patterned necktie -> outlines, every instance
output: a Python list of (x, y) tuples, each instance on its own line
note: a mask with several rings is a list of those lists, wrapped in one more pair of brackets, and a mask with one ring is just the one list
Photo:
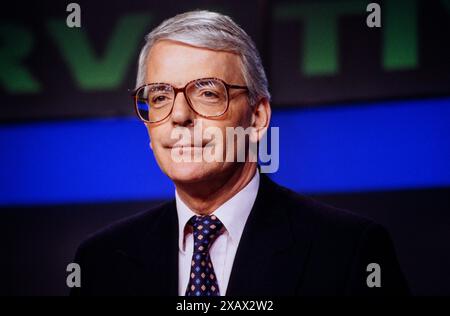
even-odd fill
[(217, 281), (209, 253), (209, 250), (214, 241), (217, 237), (223, 225), (219, 219), (214, 215), (209, 215), (207, 216), (194, 216), (189, 220), (188, 224), (192, 225), (193, 229), (194, 245), (194, 249), (191, 266), (191, 271), (188, 285), (186, 291), (186, 296), (218, 296), (220, 295)]

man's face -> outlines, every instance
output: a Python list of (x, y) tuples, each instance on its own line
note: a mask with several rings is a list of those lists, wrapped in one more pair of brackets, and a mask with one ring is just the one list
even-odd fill
[[(225, 157), (227, 151), (226, 140), (226, 127), (234, 127), (241, 126), (245, 129), (250, 125), (252, 118), (252, 110), (248, 103), (247, 96), (242, 90), (230, 89), (229, 94), (230, 101), (228, 111), (218, 118), (203, 118), (191, 110), (182, 92), (177, 94), (171, 115), (159, 123), (146, 123), (151, 142), (151, 146), (155, 157), (162, 171), (166, 174), (175, 182), (191, 183), (211, 179), (219, 175), (227, 173), (237, 166), (236, 158), (229, 162), (225, 161), (217, 161), (207, 162), (203, 159), (199, 161), (174, 161), (171, 154), (172, 146), (179, 140), (171, 137), (173, 130), (180, 127), (189, 129), (193, 137), (194, 125), (201, 124), (203, 131), (209, 127), (215, 127), (221, 130), (223, 139), (203, 139), (202, 144), (213, 144), (215, 150), (221, 149)], [(183, 87), (191, 80), (202, 78), (219, 78), (229, 84), (245, 86), (241, 71), (239, 56), (233, 53), (217, 51), (195, 47), (172, 41), (158, 41), (152, 48), (147, 59), (146, 83), (168, 83), (178, 88)], [(194, 152), (200, 149), (195, 147), (182, 149)], [(195, 140), (191, 139), (192, 145)]]

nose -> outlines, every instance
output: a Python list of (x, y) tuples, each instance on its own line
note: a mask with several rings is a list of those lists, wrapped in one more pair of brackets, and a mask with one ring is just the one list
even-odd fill
[(179, 92), (175, 97), (174, 103), (171, 115), (171, 120), (173, 125), (178, 126), (193, 126), (195, 114), (189, 105), (187, 100), (182, 92)]

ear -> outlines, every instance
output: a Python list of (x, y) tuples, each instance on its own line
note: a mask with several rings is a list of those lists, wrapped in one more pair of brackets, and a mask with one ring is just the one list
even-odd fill
[(269, 100), (265, 98), (263, 98), (255, 104), (253, 108), (252, 119), (252, 127), (254, 128), (254, 132), (252, 132), (250, 137), (250, 141), (255, 142), (259, 142), (264, 134), (267, 130), (269, 126), (271, 117), (271, 108)]

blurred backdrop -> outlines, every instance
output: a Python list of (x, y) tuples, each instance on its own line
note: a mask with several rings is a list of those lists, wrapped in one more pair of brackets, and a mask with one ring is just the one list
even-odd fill
[(248, 32), (258, 46), (269, 78), (273, 110), (272, 126), (280, 126), (280, 168), (271, 177), (281, 184), (330, 204), (368, 216), (386, 226), (392, 235), (400, 262), (415, 295), (450, 295), (450, 0), (377, 0), (381, 7), (382, 28), (369, 28), (366, 23), (368, 1), (351, 0), (321, 1), (281, 1), (259, 0), (237, 1), (161, 1), (141, 0), (77, 1), (81, 8), (81, 28), (67, 28), (66, 23), (68, 1), (47, 1), (2, 3), (0, 27), (0, 262), (0, 295), (66, 295), (66, 265), (71, 262), (77, 245), (90, 234), (115, 220), (144, 210), (174, 195), (174, 186), (159, 170), (151, 152), (145, 127), (135, 118), (129, 90), (134, 88), (138, 53), (144, 42), (144, 36), (166, 18), (191, 9), (209, 9), (229, 15)]

